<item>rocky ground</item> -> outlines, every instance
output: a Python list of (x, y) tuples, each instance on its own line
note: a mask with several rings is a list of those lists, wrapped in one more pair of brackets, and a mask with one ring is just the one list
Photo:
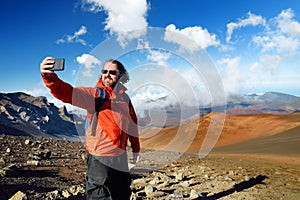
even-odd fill
[[(254, 199), (300, 199), (300, 166), (279, 162), (223, 156), (209, 156), (200, 160), (196, 155), (186, 154), (171, 160), (168, 153), (162, 153), (154, 158), (163, 161), (159, 166), (156, 161), (147, 156), (149, 151), (143, 150), (141, 162), (132, 170), (132, 199)], [(69, 199), (84, 199), (84, 186), (86, 169), (84, 148), (82, 142), (75, 142), (45, 138), (35, 138), (0, 135), (1, 146), (0, 151), (0, 199), (10, 199), (13, 195), (18, 199)]]

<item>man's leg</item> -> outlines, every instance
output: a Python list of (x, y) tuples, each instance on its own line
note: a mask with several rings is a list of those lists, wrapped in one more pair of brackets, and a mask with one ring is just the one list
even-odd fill
[(130, 189), (131, 182), (131, 178), (130, 173), (128, 167), (128, 161), (127, 154), (125, 151), (122, 155), (113, 157), (101, 157), (102, 161), (108, 166), (107, 170), (108, 178), (107, 186), (108, 186), (111, 196), (114, 200), (129, 200), (131, 195), (131, 187)]
[(112, 199), (107, 185), (108, 183), (108, 173), (107, 166), (106, 166), (93, 156), (92, 155), (88, 155), (87, 160), (88, 167), (86, 185), (86, 199), (89, 200), (99, 200), (101, 199), (110, 200)]
[(113, 198), (113, 200), (129, 200), (131, 196), (131, 192), (132, 192), (130, 187), (131, 183), (131, 178), (130, 173), (125, 171), (121, 171), (111, 168), (109, 168), (108, 172), (109, 176), (108, 181), (108, 186), (111, 193), (111, 195)]

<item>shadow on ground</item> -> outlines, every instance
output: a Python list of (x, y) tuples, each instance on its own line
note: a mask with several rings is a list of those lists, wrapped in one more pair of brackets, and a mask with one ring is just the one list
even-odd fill
[(261, 184), (266, 184), (262, 181), (269, 177), (262, 175), (258, 175), (258, 176), (247, 181), (244, 181), (238, 184), (234, 185), (234, 187), (225, 191), (223, 191), (221, 192), (208, 197), (200, 197), (196, 199), (198, 200), (213, 200), (222, 198), (231, 194), (235, 192), (240, 192), (246, 189), (248, 189), (256, 185)]

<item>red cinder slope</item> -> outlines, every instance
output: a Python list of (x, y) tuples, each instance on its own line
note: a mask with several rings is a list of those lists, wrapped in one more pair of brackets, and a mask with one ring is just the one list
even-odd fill
[[(201, 147), (205, 137), (207, 137), (205, 141), (206, 147), (210, 148), (210, 145), (215, 144), (214, 148), (219, 147), (226, 146), (248, 141), (255, 139), (261, 139), (267, 137), (278, 137), (279, 134), (283, 134), (280, 138), (284, 141), (284, 133), (287, 131), (300, 127), (300, 113), (290, 114), (258, 114), (236, 115), (225, 115), (221, 113), (211, 113), (195, 121), (178, 127), (156, 128), (141, 131), (141, 143), (143, 148), (176, 151), (180, 151), (198, 153), (200, 149), (205, 147)], [(215, 141), (217, 137), (219, 139)]]

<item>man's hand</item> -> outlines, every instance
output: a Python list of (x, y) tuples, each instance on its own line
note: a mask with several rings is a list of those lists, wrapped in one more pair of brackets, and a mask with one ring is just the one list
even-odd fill
[(42, 75), (49, 75), (53, 73), (55, 73), (49, 69), (53, 68), (54, 64), (54, 62), (55, 62), (53, 57), (47, 57), (41, 62), (40, 67), (40, 71)]
[(133, 164), (134, 164), (138, 163), (140, 159), (140, 155), (139, 152), (133, 152)]

